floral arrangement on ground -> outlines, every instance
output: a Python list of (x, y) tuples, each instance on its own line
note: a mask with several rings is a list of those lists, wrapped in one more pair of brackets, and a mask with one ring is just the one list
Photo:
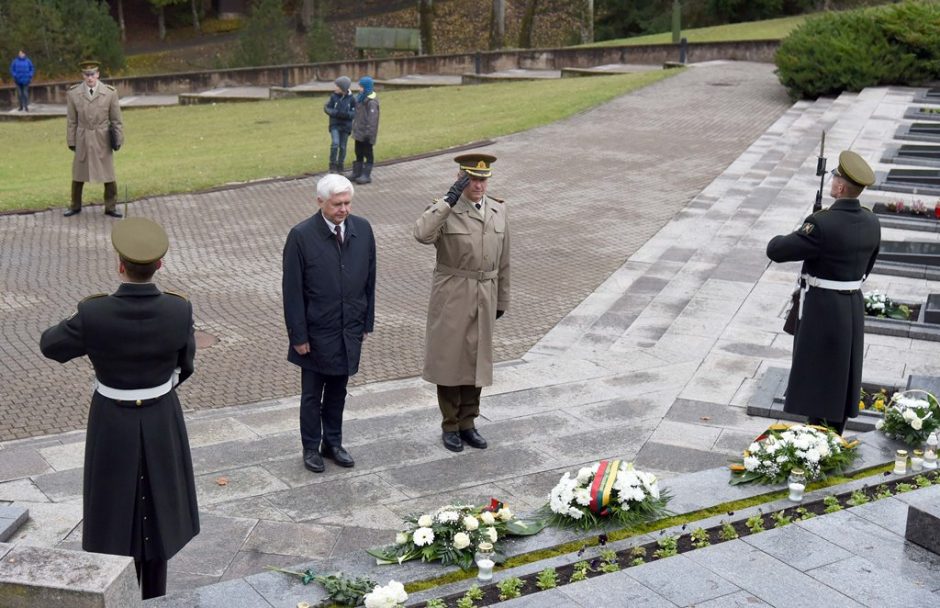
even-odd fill
[(887, 318), (899, 320), (909, 320), (912, 316), (912, 310), (908, 305), (898, 303), (892, 300), (878, 290), (864, 293), (865, 315), (880, 318)]
[(877, 422), (875, 426), (890, 438), (902, 441), (912, 447), (916, 447), (924, 443), (929, 436), (940, 427), (940, 406), (936, 397), (928, 392), (914, 389), (901, 392), (895, 394), (885, 412), (884, 419)]
[(635, 469), (632, 463), (627, 463), (620, 460), (602, 460), (589, 467), (582, 467), (574, 477), (567, 471), (549, 494), (549, 503), (540, 509), (540, 514), (545, 516), (548, 524), (556, 527), (588, 529), (615, 524), (625, 527), (658, 519), (667, 515), (668, 493), (661, 490), (655, 475)]
[(837, 433), (825, 427), (806, 425), (774, 424), (756, 438), (743, 453), (743, 460), (730, 466), (732, 474), (730, 483), (734, 485), (752, 482), (775, 484), (784, 482), (793, 468), (803, 469), (808, 479), (814, 480), (842, 471), (856, 458), (858, 441), (848, 442)]
[(516, 519), (511, 510), (494, 498), (488, 506), (446, 505), (432, 512), (419, 515), (410, 515), (405, 518), (406, 528), (397, 534), (395, 544), (366, 551), (381, 563), (392, 564), (418, 559), (426, 562), (439, 561), (445, 566), (456, 565), (466, 571), (474, 564), (474, 555), (482, 544), (488, 544), (491, 551), (498, 551), (498, 542), (506, 536), (525, 536), (537, 533), (545, 526), (536, 522)]

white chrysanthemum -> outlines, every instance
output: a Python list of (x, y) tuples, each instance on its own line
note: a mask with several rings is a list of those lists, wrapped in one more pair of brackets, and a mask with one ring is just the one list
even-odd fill
[(749, 446), (748, 451), (754, 453), (758, 452), (762, 450), (762, 447), (760, 443), (754, 442)]
[(493, 525), (495, 522), (495, 518), (492, 513), (488, 511), (485, 511), (480, 514), (480, 519), (484, 525)]
[(778, 456), (777, 456), (775, 460), (778, 463), (782, 463), (787, 462), (788, 458), (786, 454), (782, 454)]
[(753, 456), (745, 457), (743, 462), (744, 466), (748, 471), (752, 471), (756, 470), (759, 466), (760, 462), (758, 458)]
[(574, 499), (577, 504), (583, 506), (589, 506), (591, 499), (590, 491), (586, 488), (580, 488), (575, 491), (574, 495)]
[(812, 463), (817, 463), (820, 459), (820, 455), (819, 451), (815, 448), (811, 448), (810, 450), (807, 450), (805, 457), (806, 460)]
[(413, 541), (416, 546), (426, 546), (432, 544), (434, 540), (434, 533), (432, 529), (428, 527), (420, 527), (413, 533)]
[(454, 535), (453, 540), (453, 544), (454, 548), (460, 550), (468, 547), (470, 543), (470, 539), (469, 535), (463, 532), (459, 532)]
[(396, 544), (400, 545), (405, 544), (408, 542), (408, 535), (404, 532), (398, 532), (396, 535)]
[(583, 517), (583, 512), (576, 508), (572, 507), (567, 510), (566, 514), (573, 519), (578, 520)]
[(441, 511), (437, 516), (438, 521), (442, 523), (450, 523), (457, 522), (460, 516), (456, 511)]
[(469, 531), (473, 531), (479, 528), (479, 521), (476, 517), (472, 516), (465, 516), (462, 521), (464, 528)]
[(594, 475), (594, 472), (591, 468), (584, 467), (579, 469), (576, 480), (579, 485), (584, 485), (588, 483)]
[(879, 419), (876, 423), (875, 426), (877, 430), (881, 430), (883, 428), (884, 424), (884, 420)]
[(429, 527), (433, 525), (433, 520), (430, 515), (422, 515), (417, 519), (418, 526), (423, 527)]

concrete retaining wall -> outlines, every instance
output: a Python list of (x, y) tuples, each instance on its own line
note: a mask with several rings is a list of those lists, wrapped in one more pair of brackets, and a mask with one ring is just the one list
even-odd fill
[[(103, 79), (109, 84), (116, 87), (122, 96), (194, 93), (222, 86), (294, 86), (314, 80), (330, 81), (344, 74), (355, 80), (364, 75), (370, 75), (378, 79), (388, 79), (411, 74), (459, 75), (466, 73), (484, 73), (512, 69), (546, 69), (559, 70), (565, 67), (587, 67), (618, 63), (656, 64), (679, 59), (678, 44), (548, 49), (497, 51), (461, 54), (357, 60), (311, 64), (300, 64)], [(770, 40), (706, 43), (689, 43), (688, 58), (691, 63), (720, 59), (772, 62), (780, 41)], [(76, 74), (76, 80), (47, 83), (31, 87), (30, 102), (65, 104), (67, 89), (78, 81)], [(0, 106), (16, 107), (15, 90), (12, 85), (0, 86)]]

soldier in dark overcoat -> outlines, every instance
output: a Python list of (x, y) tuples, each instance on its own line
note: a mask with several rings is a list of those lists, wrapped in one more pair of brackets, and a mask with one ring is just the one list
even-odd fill
[(88, 419), (84, 465), (82, 546), (86, 551), (134, 557), (144, 599), (165, 595), (167, 561), (200, 531), (189, 441), (175, 387), (193, 373), (195, 348), (192, 305), (183, 295), (161, 290), (150, 281), (168, 247), (167, 235), (158, 224), (143, 218), (131, 218), (114, 225), (111, 240), (120, 257), (119, 271), (124, 281), (115, 293), (94, 295), (80, 302), (76, 313), (42, 333), (40, 348), (45, 356), (63, 363), (87, 354), (95, 370), (96, 384)]
[(838, 168), (834, 169), (830, 193), (836, 200), (829, 208), (810, 215), (794, 233), (773, 237), (767, 247), (767, 257), (776, 262), (803, 261), (800, 280), (801, 292), (800, 309), (784, 411), (807, 416), (810, 423), (827, 425), (842, 434), (846, 419), (858, 416), (864, 348), (864, 301), (860, 286), (874, 265), (880, 247), (880, 225), (876, 215), (860, 205), (858, 198), (864, 188), (874, 182), (874, 174), (865, 161), (854, 152), (846, 151), (840, 155)]

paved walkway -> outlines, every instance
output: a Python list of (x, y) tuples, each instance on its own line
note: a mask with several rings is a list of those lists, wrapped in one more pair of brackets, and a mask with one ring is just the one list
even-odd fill
[[(718, 63), (701, 66), (562, 122), (501, 139), (487, 150), (500, 157), (490, 189), (511, 203), (514, 243), (513, 303), (496, 336), (496, 359), (512, 361), (525, 353), (739, 155), (790, 105), (768, 64)], [(314, 178), (255, 184), (211, 193), (147, 199), (130, 205), (130, 214), (154, 217), (169, 229), (172, 246), (159, 279), (162, 286), (189, 293), (195, 305), (197, 328), (217, 338), (218, 343), (197, 355), (197, 376), (180, 390), (183, 404), (196, 410), (282, 398), (299, 393), (299, 373), (285, 359), (287, 347), (280, 300), (280, 251), (288, 229), (313, 211)], [(0, 217), (0, 235), (5, 251), (0, 258), (0, 335), (0, 441), (84, 428), (91, 370), (84, 360), (61, 366), (40, 356), (37, 343), (41, 330), (73, 312), (76, 301), (91, 293), (113, 290), (116, 280), (108, 238), (111, 222), (95, 207), (74, 218), (63, 218), (60, 211)], [(417, 244), (411, 236), (413, 222), (433, 196), (440, 196), (453, 180), (454, 166), (448, 154), (437, 158), (376, 168), (374, 184), (358, 188), (353, 209), (373, 222), (380, 249), (376, 333), (367, 343), (357, 384), (417, 375), (420, 370), (433, 249)]]

